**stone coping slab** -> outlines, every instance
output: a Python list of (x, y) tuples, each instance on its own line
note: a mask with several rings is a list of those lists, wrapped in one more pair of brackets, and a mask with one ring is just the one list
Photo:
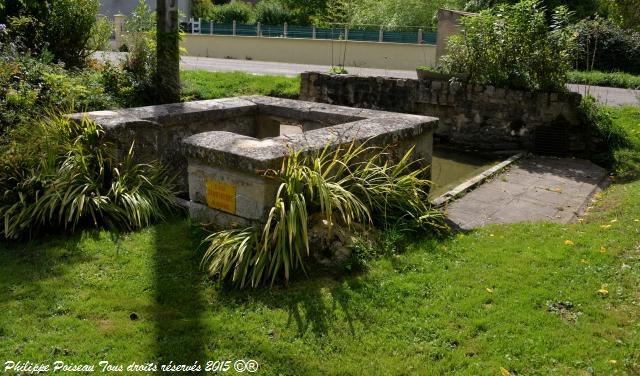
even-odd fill
[(401, 140), (415, 138), (424, 133), (433, 131), (438, 126), (438, 119), (431, 117), (360, 109), (308, 102), (275, 98), (254, 96), (242, 98), (257, 105), (260, 114), (299, 120), (317, 120), (319, 115), (332, 118), (336, 121), (347, 120), (348, 122), (295, 134), (286, 135), (265, 139), (259, 139), (230, 132), (216, 131), (200, 133), (187, 138), (183, 142), (184, 152), (187, 157), (222, 166), (227, 166), (247, 171), (257, 172), (280, 167), (283, 158), (293, 150), (301, 150), (305, 152), (319, 151), (327, 146), (336, 147), (355, 141), (361, 143), (366, 141), (371, 145), (389, 145)]

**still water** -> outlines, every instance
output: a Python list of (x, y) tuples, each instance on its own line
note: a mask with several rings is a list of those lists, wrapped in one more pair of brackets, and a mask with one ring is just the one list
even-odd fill
[(435, 147), (432, 162), (432, 178), (433, 186), (430, 193), (430, 198), (435, 198), (453, 188), (459, 184), (472, 177), (481, 173), (488, 168), (500, 162), (499, 156), (490, 156), (469, 152), (464, 152), (448, 149)]

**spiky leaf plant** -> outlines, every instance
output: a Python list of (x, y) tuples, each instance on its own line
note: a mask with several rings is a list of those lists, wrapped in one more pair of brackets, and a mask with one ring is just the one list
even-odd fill
[(61, 229), (72, 231), (79, 225), (104, 226), (117, 230), (130, 230), (142, 227), (156, 220), (163, 219), (166, 213), (175, 209), (173, 182), (158, 163), (144, 164), (134, 163), (134, 148), (133, 144), (124, 160), (117, 162), (110, 155), (108, 146), (102, 140), (103, 131), (97, 124), (88, 120), (77, 122), (61, 116), (52, 115), (43, 120), (29, 126), (18, 127), (5, 137), (7, 141), (0, 149), (0, 219), (3, 223), (0, 233), (5, 238), (17, 238), (34, 235), (46, 230)]
[(227, 230), (211, 234), (202, 242), (206, 249), (203, 264), (209, 273), (223, 280), (228, 280), (242, 287), (249, 285), (255, 287), (268, 282), (272, 284), (279, 277), (289, 280), (295, 271), (305, 272), (305, 263), (310, 255), (308, 240), (308, 224), (310, 213), (318, 213), (330, 224), (339, 224), (349, 227), (356, 223), (382, 226), (402, 220), (414, 223), (416, 228), (439, 231), (445, 228), (442, 214), (429, 207), (427, 195), (430, 182), (423, 178), (426, 168), (410, 160), (414, 150), (410, 150), (396, 163), (388, 163), (389, 155), (385, 149), (354, 144), (335, 149), (328, 146), (319, 154), (305, 157), (299, 152), (291, 152), (279, 171), (270, 171), (266, 174), (280, 181), (275, 202), (262, 228), (250, 228), (239, 230)]

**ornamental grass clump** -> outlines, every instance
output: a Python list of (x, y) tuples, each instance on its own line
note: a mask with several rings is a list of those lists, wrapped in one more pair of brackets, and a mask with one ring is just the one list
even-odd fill
[(274, 204), (262, 228), (230, 229), (211, 234), (202, 242), (206, 249), (202, 263), (210, 275), (229, 281), (240, 287), (250, 286), (255, 287), (265, 283), (273, 284), (279, 277), (288, 282), (295, 272), (306, 273), (305, 266), (310, 260), (309, 225), (311, 215), (323, 218), (330, 226), (380, 228), (403, 221), (413, 228), (434, 232), (446, 231), (443, 215), (431, 207), (428, 200), (430, 182), (423, 178), (429, 166), (421, 166), (418, 161), (411, 161), (412, 149), (404, 154), (398, 162), (391, 162), (391, 153), (387, 149), (353, 144), (335, 149), (327, 147), (317, 155), (305, 156), (298, 152), (292, 152), (278, 171), (268, 171), (266, 175), (280, 182)]
[(60, 229), (72, 231), (80, 226), (105, 227), (114, 230), (133, 230), (163, 219), (165, 215), (175, 209), (173, 183), (166, 173), (164, 168), (157, 163), (141, 164), (134, 162), (134, 144), (122, 161), (117, 161), (110, 155), (108, 146), (104, 143), (100, 126), (89, 120), (77, 122), (62, 116), (51, 116), (34, 124), (18, 127), (5, 136), (5, 142), (0, 148), (0, 211), (0, 236), (9, 239), (29, 237), (48, 231)]

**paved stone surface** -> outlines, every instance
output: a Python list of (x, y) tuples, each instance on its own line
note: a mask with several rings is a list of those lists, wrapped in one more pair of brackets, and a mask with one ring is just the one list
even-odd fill
[(446, 209), (448, 219), (459, 228), (468, 230), (486, 225), (535, 221), (548, 221), (560, 223), (569, 223), (575, 220), (585, 207), (591, 196), (599, 190), (601, 185), (607, 178), (606, 170), (586, 160), (548, 157), (532, 157), (520, 161), (513, 167), (449, 205)]

